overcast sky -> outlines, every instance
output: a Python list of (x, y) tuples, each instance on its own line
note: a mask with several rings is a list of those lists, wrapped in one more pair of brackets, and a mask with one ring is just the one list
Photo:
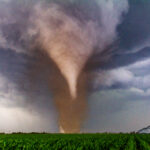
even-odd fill
[[(94, 66), (96, 66), (93, 72), (95, 76), (94, 80), (91, 85), (92, 87), (88, 99), (88, 116), (82, 128), (82, 131), (87, 132), (125, 132), (136, 131), (146, 126), (150, 125), (150, 46), (150, 1), (134, 0), (129, 0), (127, 9), (123, 15), (120, 23), (116, 26), (117, 40), (111, 58), (106, 62), (101, 64), (98, 57), (95, 58)], [(31, 132), (33, 131), (40, 132), (44, 131), (49, 132), (58, 132), (57, 119), (57, 111), (56, 111), (48, 88), (40, 76), (38, 76), (38, 83), (36, 83), (34, 88), (30, 87), (30, 81), (25, 78), (28, 74), (27, 70), (32, 69), (32, 64), (36, 63), (36, 59), (32, 61), (28, 54), (21, 51), (18, 47), (7, 45), (7, 44), (1, 33), (3, 29), (0, 27), (0, 102), (0, 132)], [(5, 5), (4, 0), (0, 0), (0, 8)], [(12, 27), (11, 32), (15, 31)], [(42, 74), (44, 74), (44, 70), (43, 68)], [(0, 18), (0, 25), (2, 21)]]

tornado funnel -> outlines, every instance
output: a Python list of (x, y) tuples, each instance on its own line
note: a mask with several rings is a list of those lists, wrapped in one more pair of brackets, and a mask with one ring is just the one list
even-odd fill
[(73, 18), (65, 13), (61, 9), (58, 5), (53, 4), (45, 10), (46, 6), (38, 5), (36, 6), (34, 11), (35, 15), (31, 19), (33, 23), (34, 28), (31, 33), (34, 33), (34, 30), (39, 32), (35, 35), (38, 37), (37, 42), (41, 47), (41, 51), (46, 54), (53, 63), (51, 70), (53, 72), (50, 78), (52, 78), (50, 86), (52, 90), (54, 100), (59, 113), (59, 120), (60, 132), (71, 133), (76, 132), (80, 132), (80, 127), (85, 117), (86, 113), (86, 95), (87, 90), (86, 83), (87, 79), (86, 72), (84, 72), (84, 67), (89, 58), (93, 53), (93, 47), (97, 41), (96, 26), (92, 21), (85, 24), (80, 23), (78, 19)]

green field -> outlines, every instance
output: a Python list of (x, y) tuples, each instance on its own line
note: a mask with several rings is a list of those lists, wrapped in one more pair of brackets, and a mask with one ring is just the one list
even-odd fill
[(0, 150), (150, 150), (150, 134), (0, 134)]

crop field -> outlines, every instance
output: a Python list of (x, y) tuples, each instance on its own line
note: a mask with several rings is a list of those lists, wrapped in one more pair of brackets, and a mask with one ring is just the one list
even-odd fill
[(150, 150), (150, 135), (148, 134), (0, 134), (0, 150)]

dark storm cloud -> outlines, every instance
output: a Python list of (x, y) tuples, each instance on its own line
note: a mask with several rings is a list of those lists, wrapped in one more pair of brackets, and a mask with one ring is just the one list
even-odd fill
[(150, 1), (148, 0), (129, 0), (129, 3), (130, 7), (128, 12), (124, 17), (122, 24), (118, 27), (118, 30), (120, 42), (120, 47), (123, 52), (125, 48), (126, 49), (128, 50), (131, 49), (132, 52), (132, 48), (143, 43), (143, 42), (149, 38), (150, 38)]
[[(109, 69), (116, 68), (128, 65), (146, 58), (150, 56), (150, 47), (148, 47), (145, 43), (149, 43), (150, 45), (150, 12), (149, 14), (150, 8), (150, 1), (144, 0), (146, 1), (140, 0), (142, 1), (138, 0), (135, 1), (129, 0), (129, 8), (128, 13), (125, 14), (123, 18), (122, 23), (118, 26), (117, 30), (118, 34), (118, 40), (113, 44), (108, 47), (107, 50), (103, 53), (99, 55), (93, 56), (91, 65), (92, 66), (88, 68), (94, 69), (92, 68), (99, 69), (97, 68)], [(139, 48), (137, 52), (134, 52), (136, 47), (141, 46), (139, 45), (143, 45), (143, 47)], [(103, 60), (103, 55), (108, 55), (108, 59), (109, 57), (110, 59)], [(144, 45), (144, 43), (145, 44), (145, 48)]]

